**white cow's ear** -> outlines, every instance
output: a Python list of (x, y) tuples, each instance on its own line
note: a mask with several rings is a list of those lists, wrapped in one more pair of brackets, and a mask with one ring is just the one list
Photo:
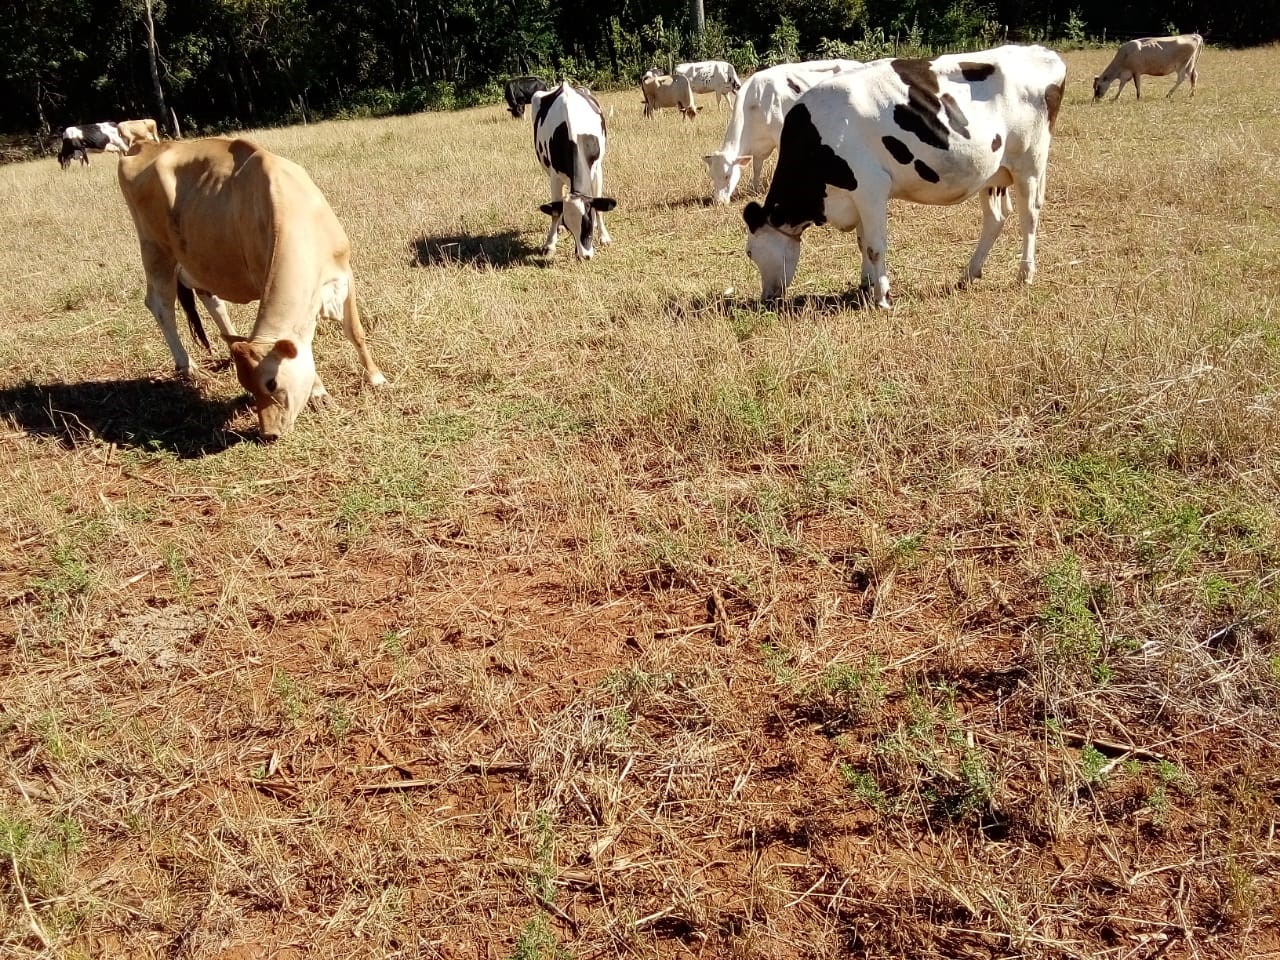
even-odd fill
[(734, 162), (740, 166), (745, 166), (750, 163), (754, 159), (750, 154), (745, 156), (741, 156)]
[(551, 203), (543, 204), (539, 207), (542, 213), (552, 216), (557, 216), (562, 214), (563, 210), (563, 201), (556, 201)]

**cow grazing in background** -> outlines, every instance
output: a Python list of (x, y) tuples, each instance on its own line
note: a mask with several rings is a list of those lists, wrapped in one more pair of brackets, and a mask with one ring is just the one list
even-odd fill
[(148, 118), (144, 119), (123, 121), (118, 124), (118, 131), (121, 138), (125, 143), (127, 147), (136, 142), (159, 141), (160, 137), (156, 121)]
[(694, 96), (691, 84), (688, 78), (680, 75), (662, 76), (647, 72), (640, 83), (645, 103), (644, 116), (653, 118), (658, 110), (669, 108), (675, 108), (685, 117), (691, 120), (696, 118), (698, 109), (694, 101)]
[(606, 124), (598, 102), (585, 88), (575, 88), (565, 81), (553, 90), (535, 94), (532, 103), (535, 154), (548, 174), (550, 201), (539, 208), (551, 218), (550, 228), (543, 249), (544, 254), (554, 254), (561, 222), (573, 237), (577, 256), (588, 261), (594, 254), (593, 239), (598, 230), (601, 245), (612, 242), (602, 215), (616, 206), (616, 200), (603, 196), (603, 162), (606, 144)]
[(1036, 231), (1043, 201), (1051, 133), (1064, 91), (1066, 68), (1060, 56), (1040, 46), (1005, 46), (983, 52), (941, 56), (931, 60), (884, 59), (818, 84), (802, 95), (785, 116), (777, 168), (764, 204), (748, 203), (743, 215), (749, 230), (748, 253), (761, 273), (763, 298), (779, 297), (791, 281), (801, 253), (801, 234), (810, 226), (829, 222), (843, 230), (857, 229), (864, 280), (877, 307), (889, 306), (887, 207), (890, 198), (929, 204), (955, 204), (979, 193), (984, 216), (981, 237), (962, 277), (963, 283), (977, 278), (1007, 216), (1010, 187), (1024, 233), (1020, 276), (1028, 284), (1034, 278)]
[(715, 95), (718, 110), (723, 100), (728, 99), (732, 108), (734, 95), (740, 90), (741, 84), (733, 65), (725, 61), (714, 60), (679, 64), (674, 69), (674, 74), (686, 77), (689, 80), (693, 94)]
[(66, 127), (62, 134), (62, 143), (58, 158), (61, 168), (65, 171), (77, 156), (83, 165), (89, 165), (88, 151), (124, 153), (128, 148), (128, 144), (122, 137), (116, 124), (106, 122)]
[(765, 160), (777, 147), (785, 115), (801, 94), (817, 83), (837, 74), (861, 66), (860, 62), (849, 60), (829, 60), (780, 65), (755, 72), (744, 84), (733, 106), (733, 110), (720, 151), (703, 157), (711, 179), (713, 203), (724, 204), (729, 202), (740, 179), (743, 167), (749, 162), (753, 164), (753, 187), (759, 192), (762, 167)]
[(505, 84), (504, 95), (510, 113), (513, 118), (519, 119), (524, 116), (525, 108), (532, 100), (534, 94), (549, 89), (544, 81), (536, 77), (520, 77), (511, 79)]
[(1165, 76), (1176, 73), (1178, 79), (1166, 96), (1170, 98), (1184, 80), (1189, 78), (1193, 98), (1197, 81), (1197, 61), (1203, 46), (1203, 38), (1198, 34), (1183, 35), (1132, 40), (1122, 45), (1104, 71), (1093, 79), (1094, 100), (1101, 99), (1114, 81), (1120, 81), (1115, 99), (1119, 98), (1126, 83), (1132, 80), (1137, 98), (1141, 99), (1140, 75)]
[[(179, 296), (191, 322), (195, 310), (192, 290), (199, 295), (228, 342), (240, 384), (251, 394), (258, 412), (261, 438), (269, 442), (289, 432), (304, 404), (325, 402), (328, 395), (316, 370), (312, 347), (318, 316), (343, 321), (345, 335), (355, 346), (369, 384), (378, 387), (386, 382), (369, 353), (356, 305), (347, 236), (320, 191), (301, 167), (244, 139), (208, 139), (134, 144), (118, 166), (118, 182), (136, 227), (148, 289), (146, 303), (158, 322), (180, 373), (190, 373), (190, 359), (177, 335), (174, 298)], [(223, 300), (240, 303), (260, 302), (250, 337), (236, 336)]]

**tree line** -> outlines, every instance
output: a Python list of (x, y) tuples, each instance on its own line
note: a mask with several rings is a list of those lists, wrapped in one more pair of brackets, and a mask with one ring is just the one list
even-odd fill
[[(1142, 0), (1120, 5), (1111, 0), (813, 0), (216, 0), (9, 0), (9, 22), (0, 34), (0, 70), (7, 96), (0, 97), (0, 132), (49, 134), (70, 123), (152, 116), (171, 130), (175, 119), (185, 134), (326, 117), (442, 109), (499, 99), (500, 84), (512, 74), (571, 78), (601, 88), (634, 82), (645, 66), (692, 58), (724, 58), (745, 70), (786, 60), (835, 55), (859, 58), (941, 52), (1009, 41), (1078, 44), (1173, 32), (1199, 31), (1211, 44), (1246, 45), (1280, 39), (1275, 0)], [(705, 29), (695, 29), (698, 8), (705, 8)]]

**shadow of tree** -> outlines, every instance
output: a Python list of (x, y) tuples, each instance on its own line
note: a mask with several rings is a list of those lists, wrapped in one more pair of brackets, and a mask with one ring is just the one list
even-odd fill
[(31, 435), (55, 438), (68, 449), (95, 438), (121, 447), (168, 451), (186, 460), (219, 453), (243, 441), (245, 437), (226, 428), (231, 415), (251, 401), (245, 395), (232, 399), (213, 399), (202, 394), (198, 388), (186, 381), (141, 378), (73, 383), (25, 384), (0, 390), (0, 418), (6, 418)]
[(534, 256), (541, 253), (540, 246), (531, 245), (519, 230), (507, 230), (487, 235), (420, 235), (411, 244), (413, 266), (435, 266), (461, 264), (478, 268), (488, 267), (499, 269), (525, 264)]

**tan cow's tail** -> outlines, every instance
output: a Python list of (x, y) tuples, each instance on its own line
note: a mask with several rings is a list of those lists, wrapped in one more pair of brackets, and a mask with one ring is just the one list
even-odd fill
[(186, 316), (189, 328), (193, 338), (203, 345), (206, 351), (212, 353), (210, 343), (207, 337), (199, 314), (196, 307), (193, 289), (185, 285), (179, 280), (177, 284), (177, 298)]

